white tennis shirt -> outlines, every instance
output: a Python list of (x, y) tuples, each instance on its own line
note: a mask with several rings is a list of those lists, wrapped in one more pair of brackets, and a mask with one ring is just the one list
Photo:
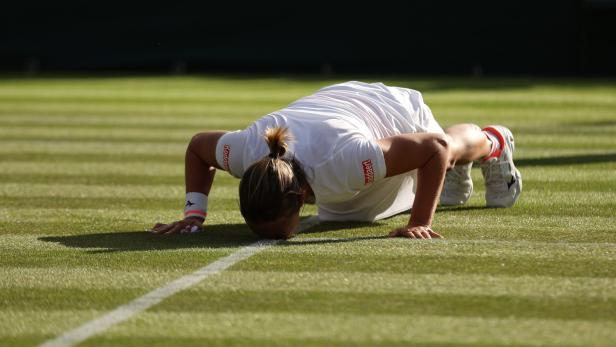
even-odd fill
[(309, 96), (299, 99), (285, 108), (264, 116), (245, 129), (227, 133), (220, 138), (216, 150), (217, 163), (235, 177), (240, 178), (248, 167), (270, 153), (264, 138), (265, 129), (275, 127), (287, 127), (294, 138), (285, 156), (294, 156), (303, 166), (309, 183), (315, 195), (319, 219), (325, 221), (371, 221), (385, 218), (410, 209), (415, 195), (416, 170), (385, 179), (386, 169), (383, 153), (377, 143), (379, 139), (403, 133), (432, 132), (444, 133), (419, 92), (411, 89), (387, 86), (381, 83), (367, 83), (352, 81), (326, 87)]

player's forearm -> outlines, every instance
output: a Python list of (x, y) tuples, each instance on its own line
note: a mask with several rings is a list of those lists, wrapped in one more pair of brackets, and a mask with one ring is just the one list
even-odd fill
[(411, 217), (409, 222), (409, 226), (421, 225), (424, 226), (431, 226), (433, 218), (438, 202), (448, 164), (449, 155), (447, 147), (445, 146), (436, 150), (431, 158), (426, 162), (424, 166), (418, 169), (417, 178), (417, 187), (415, 199), (411, 212)]
[(185, 162), (185, 176), (186, 192), (197, 192), (209, 195), (215, 174), (215, 170), (218, 166), (216, 162), (215, 152), (218, 139), (226, 132), (222, 131), (210, 131), (196, 134), (191, 140), (186, 151)]
[(197, 155), (191, 148), (191, 146), (189, 146), (186, 152), (185, 163), (185, 178), (186, 192), (199, 192), (209, 196), (216, 169)]

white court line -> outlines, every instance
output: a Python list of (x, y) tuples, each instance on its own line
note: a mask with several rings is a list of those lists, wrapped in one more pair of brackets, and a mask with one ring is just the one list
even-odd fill
[[(276, 244), (280, 240), (261, 240), (242, 248), (236, 252), (207, 265), (192, 273), (177, 279), (162, 287), (156, 289), (124, 305), (118, 307), (112, 311), (99, 318), (90, 321), (72, 330), (66, 332), (56, 337), (41, 344), (40, 347), (64, 347), (73, 346), (87, 339), (108, 329), (114, 325), (120, 323), (145, 310), (159, 303), (165, 299), (202, 281), (210, 276), (218, 273), (243, 260)], [(319, 223), (318, 219), (315, 215), (301, 222), (299, 233)]]

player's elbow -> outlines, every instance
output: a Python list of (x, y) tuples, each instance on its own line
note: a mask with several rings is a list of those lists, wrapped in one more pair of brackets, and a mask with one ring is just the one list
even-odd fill
[(197, 145), (202, 138), (203, 137), (203, 133), (202, 132), (194, 134), (189, 142), (188, 147), (193, 147), (197, 146)]
[(451, 137), (445, 134), (434, 134), (434, 137), (432, 138), (431, 145), (434, 155), (437, 159), (440, 162), (448, 168), (453, 166), (451, 151)]
[(191, 139), (187, 146), (186, 153), (187, 159), (189, 156), (199, 158), (200, 160), (204, 160), (203, 151), (206, 140), (206, 133), (200, 132), (202, 133), (196, 133)]
[(201, 148), (202, 148), (206, 141), (207, 133), (201, 132), (199, 132), (192, 136), (192, 137), (187, 147), (187, 151), (193, 152), (195, 153), (199, 153)]

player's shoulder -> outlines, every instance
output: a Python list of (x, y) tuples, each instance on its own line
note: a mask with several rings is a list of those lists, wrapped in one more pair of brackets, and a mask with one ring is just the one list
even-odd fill
[(246, 151), (246, 146), (248, 133), (245, 128), (244, 130), (229, 131), (220, 137), (216, 146), (216, 158), (218, 165), (235, 177), (240, 177), (243, 173), (243, 158)]

